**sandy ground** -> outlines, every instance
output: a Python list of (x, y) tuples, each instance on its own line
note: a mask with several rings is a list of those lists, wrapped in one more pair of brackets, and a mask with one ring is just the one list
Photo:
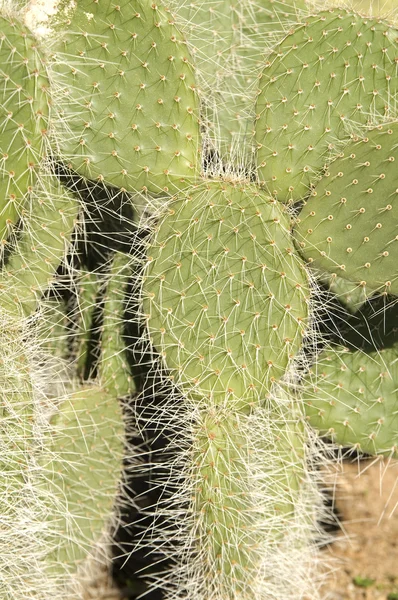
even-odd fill
[(329, 600), (398, 600), (398, 461), (388, 462), (377, 460), (348, 463), (344, 463), (337, 479), (336, 498), (335, 503), (342, 519), (342, 524), (345, 534), (336, 537), (336, 541), (324, 552), (336, 560), (338, 569), (325, 586), (325, 597)]

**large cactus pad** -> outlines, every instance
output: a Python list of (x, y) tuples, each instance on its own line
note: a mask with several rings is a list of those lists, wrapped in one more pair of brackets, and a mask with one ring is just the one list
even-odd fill
[(396, 202), (398, 191), (397, 161), (398, 157), (398, 122), (389, 125), (381, 126), (369, 132), (363, 140), (348, 145), (339, 158), (331, 164), (325, 175), (300, 213), (300, 222), (297, 228), (297, 237), (304, 256), (319, 270), (337, 275), (369, 290), (383, 290), (398, 296), (398, 273), (397, 269), (398, 253), (398, 207)]
[(53, 67), (53, 78), (59, 88), (58, 103), (65, 128), (59, 131), (61, 138), (61, 153), (76, 171), (88, 178), (104, 180), (108, 183), (131, 190), (147, 189), (156, 193), (175, 185), (182, 186), (181, 179), (194, 177), (198, 168), (199, 132), (197, 101), (194, 78), (187, 48), (181, 35), (174, 25), (172, 15), (156, 5), (139, 0), (133, 3), (127, 0), (115, 4), (109, 0), (84, 0), (79, 3), (55, 56)]
[(258, 145), (259, 180), (281, 200), (298, 200), (308, 194), (310, 184), (316, 179), (329, 156), (335, 155), (339, 140), (348, 140), (350, 132), (364, 125), (375, 124), (397, 115), (397, 81), (398, 31), (384, 22), (370, 18), (365, 18), (342, 9), (333, 9), (309, 18), (305, 25), (299, 27), (282, 41), (268, 58), (261, 80), (257, 108), (256, 138)]
[(148, 263), (144, 285), (144, 311), (147, 315), (150, 335), (156, 348), (163, 356), (166, 364), (185, 391), (189, 390), (200, 398), (214, 396), (215, 402), (229, 400), (241, 407), (264, 398), (270, 383), (283, 375), (290, 360), (300, 348), (307, 318), (308, 291), (306, 274), (292, 247), (289, 235), (289, 221), (281, 204), (259, 192), (255, 186), (214, 181), (206, 183), (183, 194), (174, 200), (157, 228), (152, 242), (148, 249)]

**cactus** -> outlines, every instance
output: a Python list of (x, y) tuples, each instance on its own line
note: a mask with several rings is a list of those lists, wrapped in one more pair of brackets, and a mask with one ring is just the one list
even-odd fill
[(45, 156), (48, 145), (46, 139), (49, 111), (48, 79), (38, 42), (21, 23), (10, 15), (4, 14), (0, 18), (0, 56), (2, 87), (2, 98), (0, 111), (1, 127), (0, 151), (1, 155), (0, 192), (1, 201), (0, 220), (0, 240), (4, 241), (12, 231), (38, 178), (38, 171), (41, 160)]
[(155, 194), (185, 186), (184, 181), (192, 179), (199, 160), (199, 135), (197, 99), (189, 54), (170, 14), (162, 8), (144, 1), (136, 2), (133, 11), (129, 0), (115, 5), (108, 0), (99, 2), (84, 0), (74, 12), (60, 43), (54, 50), (56, 55), (51, 72), (55, 88), (56, 103), (59, 113), (58, 123), (62, 140), (61, 157), (72, 165), (77, 172), (90, 179), (97, 179), (128, 190), (147, 190)]
[(302, 253), (319, 269), (335, 272), (343, 278), (372, 291), (386, 291), (398, 296), (398, 277), (394, 269), (398, 255), (395, 247), (397, 240), (394, 198), (397, 192), (395, 160), (397, 156), (398, 123), (393, 123), (370, 130), (364, 139), (348, 144), (339, 157), (329, 166), (328, 170), (300, 213), (300, 222), (296, 229)]
[(278, 381), (301, 346), (306, 326), (309, 300), (306, 276), (289, 244), (289, 223), (280, 205), (274, 200), (265, 196), (253, 186), (243, 184), (228, 184), (216, 181), (205, 183), (172, 202), (149, 248), (148, 270), (145, 274), (144, 293), (144, 310), (148, 317), (149, 330), (153, 344), (166, 358), (168, 367), (185, 390), (198, 396), (198, 401), (207, 396), (217, 404), (226, 400), (238, 408), (254, 405), (266, 395), (272, 382)]
[[(123, 504), (124, 476), (122, 472), (128, 428), (118, 397), (133, 398), (139, 445), (136, 472), (144, 475), (147, 494), (138, 488), (134, 503), (140, 535), (136, 547), (155, 557), (150, 569), (139, 569), (150, 589), (161, 589), (165, 599), (232, 600), (319, 598), (319, 520), (325, 516), (319, 489), (319, 468), (327, 453), (322, 437), (376, 455), (396, 456), (395, 400), (396, 330), (387, 335), (374, 325), (361, 349), (337, 350), (332, 338), (320, 337), (318, 281), (325, 282), (355, 316), (338, 307), (349, 324), (398, 292), (394, 255), (394, 209), (397, 112), (397, 30), (390, 22), (339, 8), (313, 12), (315, 2), (244, 2), (238, 8), (225, 0), (189, 4), (173, 0), (170, 10), (146, 1), (81, 0), (76, 6), (61, 2), (42, 28), (22, 5), (0, 9), (3, 34), (0, 52), (6, 67), (2, 118), (11, 110), (25, 127), (5, 126), (0, 132), (0, 147), (4, 153), (2, 226), (0, 374), (2, 399), (0, 504), (5, 524), (0, 533), (0, 587), (5, 600), (83, 599), (90, 557), (105, 563)], [(126, 329), (143, 333), (127, 354)], [(131, 373), (138, 366), (143, 387), (138, 396)], [(132, 316), (130, 294), (139, 287), (139, 306)], [(17, 102), (8, 84), (15, 71), (19, 94)], [(392, 347), (374, 349), (375, 334)], [(350, 345), (350, 335), (341, 330), (339, 342)], [(93, 194), (96, 181), (104, 192), (100, 200)], [(91, 223), (97, 221), (98, 233), (90, 237)], [(22, 14), (35, 31), (31, 32), (21, 22)], [(161, 397), (148, 401), (148, 389)], [(134, 212), (135, 223), (122, 223)]]
[(397, 117), (397, 84), (395, 59), (397, 47), (395, 30), (376, 19), (365, 18), (341, 9), (331, 9), (310, 18), (277, 46), (270, 55), (262, 75), (256, 109), (257, 114), (256, 135), (258, 150), (259, 180), (282, 201), (297, 201), (306, 196), (310, 187), (321, 174), (324, 164), (339, 151), (339, 143), (348, 140), (350, 134), (362, 126), (375, 124)]
[(398, 457), (398, 434), (396, 390), (398, 357), (396, 346), (376, 352), (363, 353), (338, 346), (325, 350), (319, 357), (314, 370), (309, 371), (304, 383), (303, 399), (306, 404), (306, 413), (311, 425), (332, 439), (341, 446), (352, 446), (371, 455), (380, 454)]

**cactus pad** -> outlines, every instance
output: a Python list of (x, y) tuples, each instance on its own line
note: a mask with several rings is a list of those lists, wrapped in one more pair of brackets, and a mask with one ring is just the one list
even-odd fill
[(346, 347), (337, 346), (323, 352), (320, 356), (317, 364), (306, 378), (303, 396), (306, 407), (307, 418), (312, 426), (341, 446), (354, 446), (366, 453), (398, 456), (398, 402), (397, 398), (398, 364), (398, 346), (376, 352), (349, 351)]
[(308, 194), (310, 185), (314, 182), (330, 156), (335, 155), (340, 141), (349, 140), (349, 134), (362, 126), (376, 124), (396, 116), (398, 107), (398, 80), (397, 76), (398, 30), (379, 20), (360, 16), (341, 9), (330, 9), (307, 19), (306, 23), (288, 35), (274, 50), (268, 58), (260, 82), (260, 89), (257, 105), (256, 137), (258, 149), (259, 180), (282, 201), (299, 200)]
[(292, 247), (289, 235), (289, 221), (283, 207), (257, 190), (253, 185), (216, 181), (205, 183), (182, 194), (169, 204), (168, 212), (161, 221), (148, 248), (148, 263), (144, 284), (144, 308), (148, 321), (149, 332), (154, 345), (185, 392), (191, 391), (198, 398), (214, 397), (216, 402), (228, 401), (242, 407), (264, 398), (271, 383), (283, 375), (290, 360), (300, 348), (306, 327), (308, 307), (308, 290), (306, 273)]
[(125, 353), (125, 345), (123, 337), (124, 329), (124, 304), (131, 271), (130, 264), (132, 259), (129, 255), (118, 252), (113, 258), (109, 280), (104, 300), (103, 325), (101, 347), (102, 345), (101, 359), (99, 367), (99, 374), (103, 388), (116, 397), (125, 396), (135, 391), (134, 382), (130, 372)]
[(267, 587), (262, 578), (272, 579), (272, 575), (267, 571), (268, 561), (263, 574), (261, 565), (266, 552), (277, 555), (277, 548), (283, 537), (287, 521), (302, 518), (302, 514), (296, 514), (298, 497), (302, 486), (305, 468), (304, 437), (299, 425), (272, 414), (262, 415), (268, 420), (269, 426), (264, 428), (262, 439), (258, 439), (253, 415), (244, 415), (222, 408), (211, 407), (201, 412), (194, 434), (193, 453), (194, 468), (191, 476), (194, 485), (192, 510), (195, 520), (193, 527), (197, 545), (200, 549), (200, 559), (208, 597), (220, 598), (263, 598), (263, 592)]
[(30, 315), (36, 309), (38, 301), (43, 293), (53, 282), (56, 270), (60, 263), (65, 258), (70, 246), (70, 238), (77, 221), (79, 204), (72, 194), (64, 189), (57, 179), (50, 174), (42, 175), (34, 191), (30, 196), (29, 203), (21, 220), (23, 229), (19, 238), (13, 240), (11, 256), (0, 275), (0, 291), (2, 308), (12, 313), (21, 311), (26, 315)]
[(199, 132), (197, 98), (193, 73), (187, 48), (181, 35), (174, 25), (172, 15), (156, 5), (139, 0), (132, 5), (131, 0), (123, 0), (116, 5), (109, 0), (84, 0), (80, 2), (57, 49), (52, 69), (54, 81), (58, 86), (57, 102), (65, 128), (59, 131), (61, 139), (61, 154), (77, 172), (90, 179), (98, 179), (130, 191), (146, 189), (155, 193), (185, 185), (180, 180), (198, 175)]
[(48, 81), (37, 42), (18, 19), (0, 15), (0, 66), (1, 88), (0, 118), (1, 128), (0, 151), (1, 160), (0, 179), (0, 241), (8, 237), (9, 227), (17, 222), (27, 195), (31, 190), (37, 179), (40, 162), (45, 153), (47, 125), (49, 110)]
[(303, 255), (318, 270), (334, 273), (369, 290), (379, 290), (398, 295), (398, 237), (397, 233), (398, 211), (396, 200), (398, 189), (397, 162), (398, 158), (398, 122), (372, 129), (363, 140), (348, 145), (339, 158), (334, 161), (300, 213), (300, 222), (296, 230), (297, 238)]
[(53, 418), (43, 454), (40, 459), (42, 467), (39, 472), (40, 479), (37, 483), (38, 493), (48, 507), (48, 514), (47, 518), (49, 537), (47, 541), (49, 548), (55, 547), (46, 557), (47, 567), (50, 573), (62, 575), (69, 571), (74, 572), (78, 563), (84, 559), (109, 526), (120, 480), (122, 466), (124, 429), (121, 411), (118, 401), (97, 387), (88, 387), (75, 393), (61, 404), (57, 415)]

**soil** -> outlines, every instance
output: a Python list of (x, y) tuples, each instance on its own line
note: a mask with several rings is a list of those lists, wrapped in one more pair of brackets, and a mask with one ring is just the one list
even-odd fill
[(398, 461), (377, 460), (345, 462), (340, 466), (336, 481), (335, 505), (341, 517), (343, 530), (329, 547), (324, 550), (325, 554), (333, 559), (336, 569), (333, 575), (329, 577), (324, 588), (324, 600), (398, 600)]

